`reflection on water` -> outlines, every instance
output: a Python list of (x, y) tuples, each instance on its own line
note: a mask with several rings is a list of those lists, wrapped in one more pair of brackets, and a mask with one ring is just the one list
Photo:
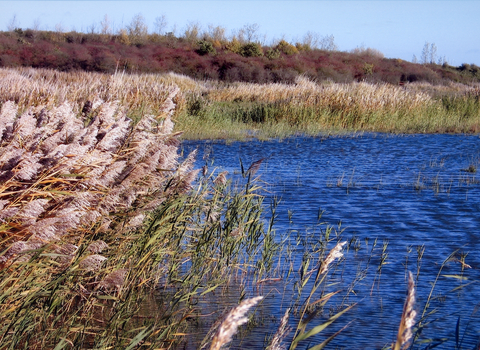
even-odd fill
[[(425, 327), (423, 334), (426, 338), (450, 338), (439, 348), (454, 349), (456, 324), (459, 316), (462, 348), (472, 348), (480, 336), (480, 318), (478, 314), (480, 288), (478, 284), (480, 263), (480, 176), (475, 171), (480, 164), (480, 140), (478, 136), (452, 135), (422, 135), (394, 136), (379, 134), (369, 134), (352, 137), (300, 137), (279, 141), (252, 141), (227, 144), (219, 142), (184, 142), (185, 153), (198, 147), (198, 168), (206, 164), (218, 168), (217, 172), (228, 170), (234, 182), (240, 168), (240, 160), (247, 165), (261, 158), (266, 158), (257, 174), (265, 187), (266, 203), (277, 201), (275, 228), (279, 237), (288, 238), (293, 255), (294, 273), (298, 272), (304, 250), (299, 240), (306, 237), (313, 242), (319, 238), (326, 222), (334, 226), (349, 243), (344, 260), (333, 271), (327, 291), (341, 290), (339, 298), (332, 298), (321, 313), (312, 320), (312, 325), (321, 324), (340, 306), (358, 303), (355, 308), (314, 339), (310, 346), (317, 345), (352, 320), (349, 326), (327, 348), (378, 349), (391, 344), (395, 338), (405, 296), (407, 271), (412, 271), (417, 278), (417, 305), (420, 315), (443, 261), (457, 249), (456, 259), (446, 263), (433, 292), (429, 311), (436, 309), (435, 321)], [(263, 348), (266, 336), (274, 333), (285, 310), (296, 298), (292, 277), (248, 288), (248, 296), (268, 295), (255, 314), (255, 329), (234, 342), (232, 348)], [(234, 289), (214, 294), (199, 302), (200, 314), (205, 315), (215, 311), (212, 317), (199, 318), (198, 337), (202, 338), (219, 312), (238, 303), (239, 291)], [(462, 269), (461, 258), (466, 255), (465, 262), (473, 268)], [(465, 280), (447, 276), (461, 274)], [(296, 320), (292, 317), (292, 327)]]

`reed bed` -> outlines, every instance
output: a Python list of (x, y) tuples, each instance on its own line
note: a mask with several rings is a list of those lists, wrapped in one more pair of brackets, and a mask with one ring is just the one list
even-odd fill
[(295, 84), (259, 84), (237, 83), (229, 85), (212, 87), (200, 95), (192, 94), (187, 102), (188, 106), (197, 105), (194, 109), (187, 107), (187, 111), (210, 125), (211, 121), (229, 120), (235, 125), (232, 129), (242, 129), (242, 124), (247, 125), (258, 134), (281, 137), (285, 134), (303, 133), (307, 134), (336, 133), (358, 131), (407, 133), (440, 132), (478, 132), (480, 123), (478, 86), (470, 86), (455, 84), (445, 87), (411, 83), (403, 86), (396, 86), (389, 84), (374, 84), (362, 82), (348, 84), (318, 83), (311, 81), (304, 77), (298, 77)]
[(205, 89), (203, 85), (185, 76), (173, 73), (160, 75), (148, 74), (139, 75), (118, 73), (110, 74), (79, 72), (61, 72), (44, 69), (23, 68), (17, 69), (9, 69), (1, 68), (0, 73), (0, 104), (9, 101), (14, 101), (22, 111), (28, 107), (41, 105), (47, 108), (60, 105), (66, 102), (70, 102), (75, 113), (80, 114), (87, 101), (97, 106), (106, 101), (116, 101), (129, 112), (129, 117), (134, 119), (143, 114), (160, 114), (159, 108), (168, 96), (168, 90), (164, 86), (177, 86), (181, 90), (173, 97), (176, 105), (175, 114), (184, 108), (184, 91), (199, 93)]
[[(182, 337), (185, 320), (193, 311), (192, 298), (209, 293), (225, 285), (237, 271), (250, 271), (260, 277), (266, 272), (269, 256), (275, 249), (269, 231), (265, 230), (261, 221), (262, 197), (256, 194), (257, 187), (250, 183), (235, 192), (229, 189), (225, 174), (205, 174), (198, 179), (199, 170), (193, 170), (194, 152), (180, 162), (178, 133), (174, 133), (172, 118), (179, 87), (157, 83), (157, 90), (149, 92), (153, 100), (162, 101), (156, 108), (157, 115), (143, 114), (135, 124), (128, 116), (128, 107), (113, 99), (91, 103), (89, 108), (67, 100), (57, 105), (62, 99), (72, 98), (67, 91), (60, 89), (51, 101), (43, 101), (39, 96), (3, 102), (0, 114), (0, 205), (0, 301), (0, 349), (131, 348), (141, 346), (148, 348), (170, 347)], [(164, 288), (166, 302), (155, 315), (141, 313), (146, 294)], [(78, 92), (86, 93), (85, 87), (79, 87)]]
[[(305, 248), (299, 271), (294, 271), (288, 257), (294, 248), (278, 244), (273, 227), (275, 211), (268, 225), (264, 220), (261, 190), (253, 179), (262, 161), (254, 162), (242, 175), (241, 182), (233, 186), (224, 173), (193, 170), (194, 152), (179, 161), (179, 133), (174, 128), (174, 121), (193, 111), (191, 103), (201, 100), (196, 106), (197, 120), (209, 119), (203, 107), (232, 103), (280, 103), (263, 89), (246, 85), (226, 86), (197, 82), (182, 76), (75, 74), (32, 69), (10, 70), (3, 69), (0, 99), (0, 349), (92, 349), (175, 348), (189, 331), (187, 320), (196, 315), (195, 300), (235, 283), (243, 286), (240, 303), (214, 324), (205, 344), (216, 350), (230, 342), (240, 326), (249, 322), (248, 311), (263, 300), (259, 286), (265, 281), (293, 275), (295, 296), (267, 347), (271, 349), (293, 349), (301, 345), (318, 342), (314, 349), (323, 349), (349, 325), (323, 338), (321, 333), (354, 307), (348, 299), (361, 275), (355, 276), (347, 290), (329, 291), (329, 278), (344, 256), (344, 250), (356, 250), (355, 240), (342, 241), (340, 233), (328, 226), (312, 243), (299, 235), (297, 245)], [(380, 108), (411, 108), (408, 98), (434, 109), (436, 101), (420, 93), (407, 93), (398, 88), (360, 84), (328, 87), (300, 79), (295, 86), (273, 85), (273, 90), (290, 105), (337, 103), (346, 108), (353, 103), (368, 111)], [(410, 276), (407, 297), (394, 348), (406, 348), (410, 342), (418, 340), (426, 324), (430, 295), (420, 320), (415, 324), (415, 287)], [(324, 313), (326, 304), (334, 299), (338, 304), (326, 321), (318, 323), (315, 318)], [(152, 293), (162, 295), (162, 302), (155, 304), (154, 311), (144, 309)], [(387, 255), (384, 244), (379, 271)], [(283, 259), (287, 265), (274, 267), (274, 262)], [(219, 97), (222, 90), (230, 91), (228, 97)], [(237, 123), (246, 124), (239, 114)], [(394, 99), (381, 94), (397, 94)], [(330, 93), (332, 98), (320, 103)], [(370, 91), (364, 98), (361, 91)], [(289, 319), (293, 314), (295, 327)]]
[(59, 105), (66, 101), (71, 101), (78, 116), (87, 102), (97, 106), (104, 101), (110, 101), (113, 97), (129, 111), (129, 116), (135, 123), (142, 114), (156, 114), (165, 96), (161, 86), (178, 86), (181, 90), (175, 97), (176, 108), (174, 116), (176, 130), (183, 132), (182, 139), (232, 139), (284, 137), (297, 134), (343, 133), (359, 131), (405, 133), (435, 133), (440, 132), (475, 133), (480, 131), (480, 89), (478, 85), (465, 85), (453, 83), (447, 86), (436, 86), (424, 83), (408, 83), (403, 86), (362, 82), (347, 84), (312, 81), (302, 76), (297, 78), (295, 84), (262, 84), (236, 83), (228, 84), (211, 81), (198, 81), (185, 76), (173, 73), (157, 75), (153, 74), (125, 74), (118, 72), (113, 75), (81, 72), (66, 73), (40, 69), (21, 68), (17, 69), (0, 69), (0, 104), (7, 101), (15, 101), (21, 110), (30, 106), (41, 104), (48, 106)]

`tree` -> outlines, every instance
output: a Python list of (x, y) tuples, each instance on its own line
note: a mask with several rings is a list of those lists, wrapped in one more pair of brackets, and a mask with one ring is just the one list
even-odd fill
[(101, 28), (101, 34), (108, 35), (106, 34), (111, 34), (112, 28), (111, 30), (111, 25), (107, 14), (105, 14), (103, 19), (100, 24)]
[(310, 49), (314, 49), (319, 47), (319, 44), (321, 39), (319, 34), (315, 32), (308, 31), (304, 36), (301, 43), (303, 47)]
[(127, 27), (128, 34), (132, 43), (135, 44), (142, 44), (145, 40), (145, 39), (148, 34), (148, 27), (145, 22), (145, 19), (142, 14), (138, 13), (133, 17), (131, 22), (130, 23)]
[(430, 44), (427, 42), (426, 41), (422, 50), (421, 58), (421, 62), (424, 64), (428, 63), (429, 55), (429, 50)]
[(155, 25), (155, 32), (160, 35), (161, 35), (164, 33), (168, 23), (165, 15), (162, 15), (155, 18), (154, 27)]
[(334, 37), (333, 35), (327, 35), (322, 38), (320, 42), (320, 48), (321, 50), (334, 51), (338, 50), (338, 46), (335, 44)]
[(17, 28), (19, 27), (19, 24), (17, 20), (17, 16), (15, 13), (10, 20), (7, 26), (7, 30), (11, 32), (12, 32)]
[(245, 43), (257, 42), (259, 40), (259, 36), (258, 32), (260, 27), (257, 23), (252, 23), (254, 24), (247, 24), (242, 27), (239, 31), (238, 34), (238, 38), (240, 42)]
[(240, 54), (245, 57), (256, 57), (263, 56), (263, 51), (261, 47), (258, 43), (257, 43), (250, 42), (243, 45), (240, 51)]
[(198, 41), (201, 27), (199, 23), (197, 22), (189, 22), (186, 28), (184, 33), (184, 37), (187, 41), (194, 42)]
[(35, 31), (39, 31), (40, 29), (40, 19), (38, 18), (36, 18), (33, 23), (32, 29)]
[(431, 64), (435, 64), (437, 56), (437, 48), (435, 44), (436, 43), (429, 44), (431, 43), (425, 42), (425, 44), (423, 48), (421, 58), (421, 62), (424, 64), (430, 63)]
[(210, 24), (208, 27), (208, 31), (209, 32), (205, 33), (205, 37), (215, 43), (220, 43), (225, 42), (227, 41), (226, 36), (226, 30), (224, 27), (220, 26), (214, 26)]
[(437, 48), (435, 44), (433, 42), (430, 46), (430, 63), (433, 64), (436, 62), (437, 50)]
[(296, 54), (299, 52), (297, 48), (286, 41), (285, 40), (281, 40), (273, 49), (281, 52), (287, 55), (291, 55)]

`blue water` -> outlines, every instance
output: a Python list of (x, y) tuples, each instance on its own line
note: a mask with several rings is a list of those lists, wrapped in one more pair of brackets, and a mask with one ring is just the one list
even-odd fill
[[(446, 263), (433, 292), (429, 311), (437, 311), (422, 333), (422, 338), (449, 338), (437, 348), (452, 350), (455, 346), (455, 326), (460, 315), (460, 334), (463, 349), (472, 349), (480, 337), (480, 319), (477, 310), (480, 306), (480, 209), (480, 174), (464, 171), (471, 166), (480, 166), (480, 137), (473, 135), (405, 135), (365, 134), (352, 136), (320, 137), (298, 137), (282, 140), (237, 142), (183, 141), (184, 152), (198, 149), (197, 167), (208, 164), (210, 170), (229, 171), (233, 182), (239, 176), (240, 158), (246, 168), (254, 161), (265, 158), (256, 176), (265, 189), (266, 206), (277, 199), (275, 228), (279, 239), (286, 237), (294, 252), (294, 270), (298, 271), (304, 248), (296, 244), (298, 235), (315, 242), (326, 225), (333, 225), (349, 243), (344, 259), (331, 277), (336, 284), (326, 291), (341, 290), (346, 299), (331, 299), (323, 313), (311, 320), (311, 327), (328, 319), (329, 310), (345, 303), (357, 305), (326, 330), (315, 337), (312, 343), (301, 343), (297, 349), (305, 349), (321, 342), (351, 321), (349, 325), (326, 349), (380, 349), (391, 344), (395, 337), (405, 297), (406, 273), (410, 270), (417, 278), (417, 309), (421, 315), (433, 283), (444, 260), (456, 250), (455, 259), (466, 254), (465, 262), (472, 267), (462, 270), (460, 262), (452, 260)], [(263, 348), (266, 334), (274, 333), (285, 310), (294, 298), (293, 283), (283, 279), (264, 287), (256, 293), (270, 293), (255, 315), (260, 321), (255, 329), (233, 344), (232, 348)], [(388, 255), (379, 275), (377, 272), (384, 243)], [(423, 246), (425, 250), (418, 266), (418, 250)], [(463, 280), (442, 275), (462, 275)], [(298, 321), (292, 315), (291, 325)], [(427, 345), (415, 345), (420, 349)]]

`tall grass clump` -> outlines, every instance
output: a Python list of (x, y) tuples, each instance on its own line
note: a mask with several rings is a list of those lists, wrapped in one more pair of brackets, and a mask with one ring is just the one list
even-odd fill
[(294, 133), (315, 134), (323, 132), (362, 131), (407, 133), (440, 132), (476, 132), (480, 118), (478, 111), (478, 88), (463, 85), (440, 89), (430, 84), (430, 89), (426, 89), (424, 84), (408, 84), (404, 87), (385, 83), (376, 83), (358, 82), (345, 84), (324, 82), (316, 83), (303, 76), (296, 77), (295, 84), (273, 83), (265, 84), (237, 83), (210, 87), (202, 95), (201, 99), (194, 99), (194, 103), (202, 107), (195, 110), (202, 112), (196, 115), (203, 121), (205, 130), (212, 121), (218, 124), (222, 121), (233, 123), (235, 131), (247, 127), (259, 134), (279, 137)]
[[(79, 348), (134, 348), (140, 345), (149, 348), (168, 347), (180, 340), (185, 321), (193, 313), (192, 298), (209, 293), (226, 284), (234, 272), (252, 270), (259, 275), (266, 273), (255, 267), (255, 258), (266, 255), (262, 243), (270, 232), (266, 232), (260, 219), (262, 201), (252, 183), (235, 192), (230, 191), (224, 174), (207, 174), (195, 183), (199, 171), (193, 170), (194, 152), (181, 162), (178, 153), (178, 134), (174, 133), (172, 119), (179, 87), (157, 84), (157, 94), (150, 90), (151, 102), (158, 98), (157, 115), (142, 114), (135, 124), (128, 116), (129, 108), (116, 100), (97, 101), (88, 107), (67, 100), (62, 103), (34, 100), (17, 92), (18, 102), (3, 101), (0, 114), (0, 221), (0, 344), (2, 349)], [(161, 287), (164, 302), (157, 304), (155, 313), (145, 311), (144, 305), (150, 294)], [(52, 87), (52, 98), (63, 94)], [(65, 89), (65, 99), (72, 98)]]

